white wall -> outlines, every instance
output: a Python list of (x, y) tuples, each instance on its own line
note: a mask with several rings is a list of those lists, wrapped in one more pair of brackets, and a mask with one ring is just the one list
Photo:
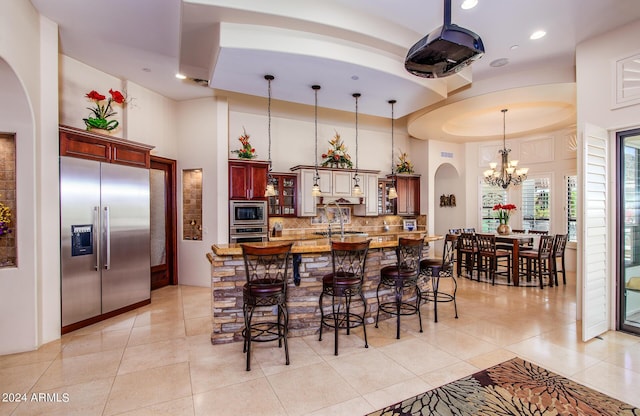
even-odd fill
[[(615, 60), (640, 52), (637, 40), (640, 36), (640, 19), (601, 36), (586, 41), (579, 45), (576, 50), (577, 86), (577, 119), (578, 137), (581, 141), (586, 123), (593, 124), (609, 131), (611, 140), (609, 149), (610, 185), (611, 196), (609, 210), (612, 214), (608, 220), (610, 229), (615, 229), (617, 214), (615, 191), (617, 185), (615, 181), (617, 169), (615, 157), (615, 132), (640, 127), (640, 104), (635, 104), (624, 107), (614, 107), (613, 102), (615, 71)], [(617, 307), (616, 303), (617, 271), (618, 264), (614, 261), (609, 261), (609, 301), (610, 329), (616, 328)], [(607, 252), (603, 254), (609, 259), (615, 259), (617, 247), (613, 231)], [(581, 277), (578, 272), (578, 290), (581, 286)], [(577, 299), (581, 309), (581, 293)], [(581, 227), (581, 220), (577, 226)]]
[(40, 17), (28, 0), (3, 2), (0, 17), (0, 78), (0, 131), (17, 134), (17, 230), (18, 268), (0, 268), (0, 354), (34, 349), (43, 343), (59, 337), (59, 241), (56, 223), (59, 215), (57, 203), (46, 204), (57, 191), (57, 119), (58, 109), (56, 72), (57, 64), (57, 32), (55, 24)]
[[(288, 172), (291, 167), (298, 165), (314, 165), (315, 139), (314, 110), (313, 106), (296, 106), (272, 100), (272, 110), (271, 133), (272, 140), (271, 151), (274, 172)], [(238, 157), (230, 151), (239, 149), (241, 145), (237, 138), (243, 133), (243, 127), (250, 136), (250, 142), (256, 150), (258, 160), (268, 160), (268, 121), (266, 100), (254, 100), (248, 97), (244, 98), (230, 99), (228, 157), (233, 159)], [(368, 116), (360, 114), (358, 120), (358, 168), (363, 169), (380, 170), (381, 178), (391, 172), (391, 123), (389, 119)], [(346, 145), (355, 168), (356, 158), (356, 145), (355, 114), (318, 108), (318, 165), (322, 162), (321, 155), (327, 151), (330, 146), (328, 142), (337, 132)], [(400, 151), (408, 151), (410, 146), (405, 122), (397, 119), (394, 125), (394, 139), (396, 160)]]
[[(228, 225), (228, 208), (226, 203), (228, 194), (226, 145), (228, 136), (219, 137), (219, 124), (223, 126), (222, 131), (226, 133), (226, 116), (219, 121), (220, 113), (226, 112), (226, 101), (213, 98), (196, 99), (178, 103), (178, 133), (179, 143), (177, 180), (178, 184), (178, 218), (182, 218), (182, 171), (189, 169), (202, 169), (202, 226), (202, 240), (183, 240), (182, 221), (178, 221), (178, 248), (179, 280), (180, 284), (210, 287), (210, 265), (205, 254), (211, 251), (211, 246), (223, 228), (226, 236)], [(225, 144), (222, 162), (219, 157), (219, 141)]]

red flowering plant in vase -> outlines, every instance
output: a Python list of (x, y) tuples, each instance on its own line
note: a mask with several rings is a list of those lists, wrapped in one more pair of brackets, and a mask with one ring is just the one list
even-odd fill
[(112, 104), (115, 103), (123, 106), (126, 102), (126, 96), (119, 91), (111, 89), (109, 91), (110, 96), (105, 103), (106, 96), (101, 94), (94, 90), (93, 90), (84, 96), (95, 103), (95, 107), (87, 107), (92, 112), (92, 116), (83, 119), (88, 130), (95, 129), (102, 129), (110, 131), (118, 127), (119, 123), (117, 120), (108, 120), (108, 118), (118, 113), (113, 110)]
[(237, 150), (233, 150), (230, 152), (238, 154), (239, 159), (252, 159), (257, 157), (255, 150), (249, 142), (250, 137), (243, 128), (243, 133), (238, 139), (242, 145), (241, 149)]
[(510, 216), (512, 212), (518, 208), (513, 204), (498, 204), (493, 207), (493, 211), (498, 211), (498, 218), (501, 225), (508, 225)]
[(10, 228), (11, 222), (11, 209), (6, 205), (0, 202), (0, 236), (11, 233), (12, 232)]

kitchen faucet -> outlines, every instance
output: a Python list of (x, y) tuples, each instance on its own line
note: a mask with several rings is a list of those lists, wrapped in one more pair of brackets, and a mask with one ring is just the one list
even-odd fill
[[(337, 202), (333, 201), (333, 202), (326, 203), (324, 206), (326, 214), (328, 206), (332, 204), (336, 206), (338, 211), (339, 218), (340, 224), (340, 232), (341, 240), (344, 241), (344, 219), (342, 211), (340, 206)], [(327, 215), (328, 225), (328, 235), (330, 239), (331, 237), (332, 232), (331, 227), (331, 223)]]

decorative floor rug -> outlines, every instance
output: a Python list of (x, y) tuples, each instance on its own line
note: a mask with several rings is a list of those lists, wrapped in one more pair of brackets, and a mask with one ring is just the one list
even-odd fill
[(640, 415), (639, 409), (519, 358), (515, 358), (503, 363), (405, 400), (372, 413), (366, 416), (417, 415), (496, 415), (501, 416), (512, 415), (539, 416), (546, 415), (591, 415), (595, 416), (610, 415)]

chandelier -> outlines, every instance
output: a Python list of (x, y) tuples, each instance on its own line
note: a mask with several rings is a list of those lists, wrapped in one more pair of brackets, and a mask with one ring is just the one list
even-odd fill
[(490, 169), (484, 171), (484, 179), (486, 183), (492, 186), (497, 186), (506, 189), (511, 185), (519, 185), (527, 178), (528, 168), (518, 168), (518, 160), (509, 160), (508, 154), (512, 151), (506, 148), (506, 115), (507, 109), (502, 109), (503, 117), (503, 149), (499, 150), (501, 157), (501, 165), (500, 169), (497, 169), (497, 163), (492, 161), (489, 165)]

